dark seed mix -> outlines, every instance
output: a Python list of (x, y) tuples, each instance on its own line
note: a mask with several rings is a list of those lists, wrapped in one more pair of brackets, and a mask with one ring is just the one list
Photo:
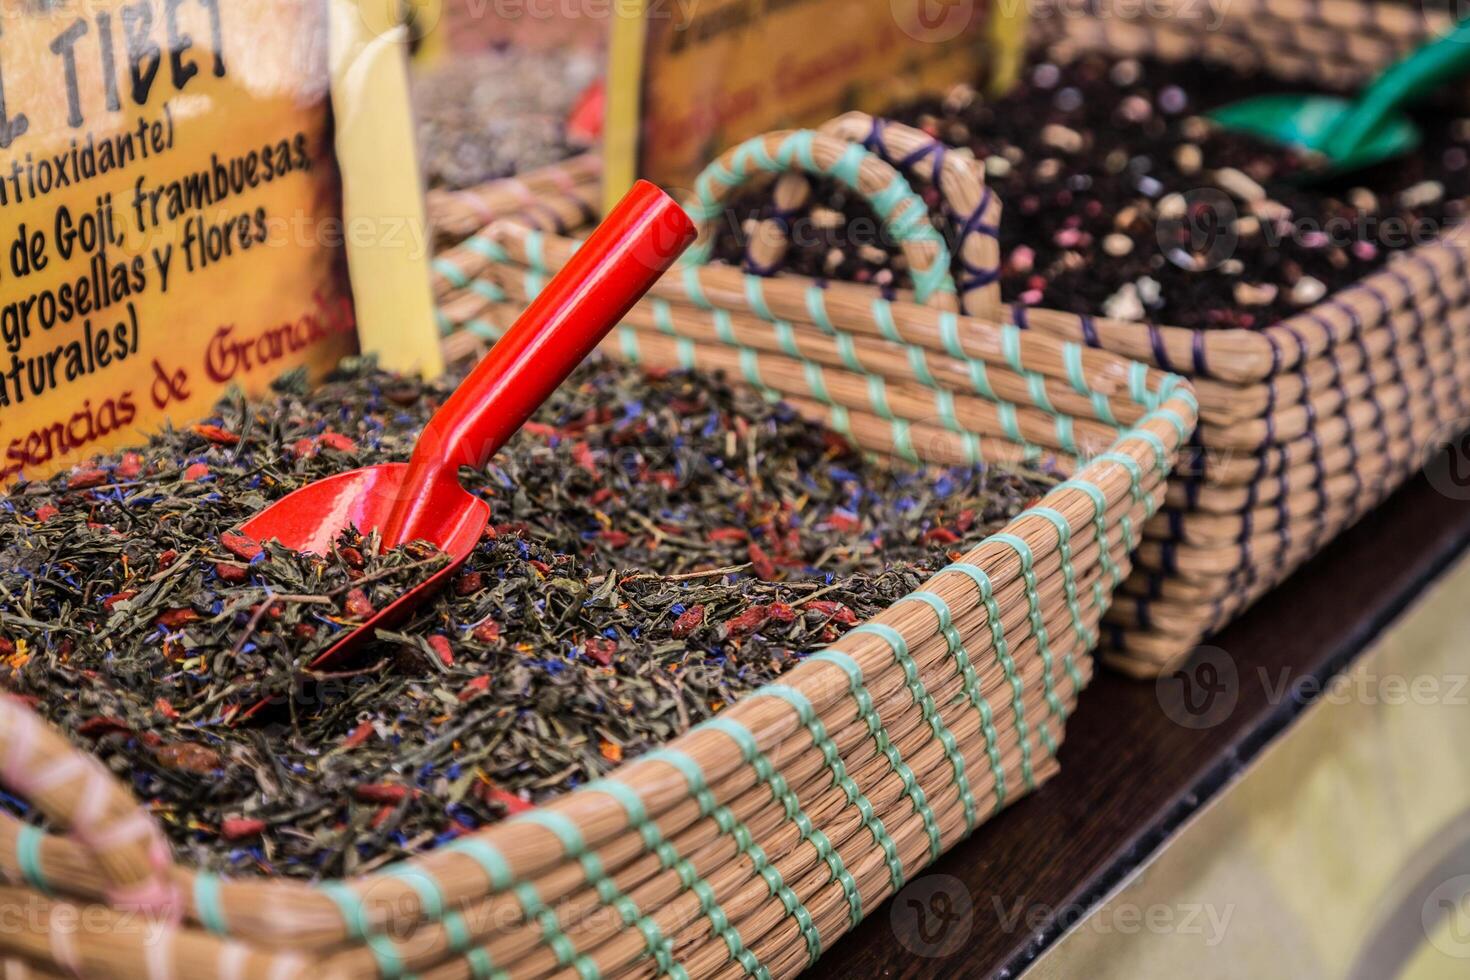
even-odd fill
[[(1200, 114), (1218, 105), (1254, 95), (1304, 88), (1202, 62), (1176, 64), (1086, 56), (1067, 65), (1036, 61), (1015, 92), (987, 103), (965, 86), (942, 98), (896, 108), (888, 116), (913, 124), (984, 162), (987, 181), (1006, 203), (1000, 229), (1003, 295), (1007, 302), (1193, 328), (1260, 328), (1291, 315), (1381, 266), (1391, 251), (1431, 241), (1441, 229), (1463, 217), (1470, 190), (1470, 119), (1434, 105), (1416, 114), (1426, 139), (1418, 151), (1374, 168), (1310, 184), (1297, 179), (1317, 164), (1302, 155), (1217, 129)], [(866, 203), (827, 181), (816, 188), (817, 207), (797, 221), (786, 269), (814, 276), (872, 282), (891, 289), (909, 284), (902, 258)], [(716, 248), (723, 259), (739, 262), (752, 219), (771, 215), (769, 192), (742, 194)], [(953, 243), (955, 224), (931, 189), (925, 197), (942, 232)]]
[(590, 53), (573, 50), (530, 51), (510, 45), (474, 56), (462, 55), (415, 78), (412, 91), (420, 155), (431, 187), (461, 189), (554, 163), (582, 149), (567, 133), (566, 118), (581, 93), (601, 71), (598, 59)]
[[(892, 469), (869, 465), (835, 435), (720, 379), (688, 374), (649, 376), (603, 361), (583, 368), (483, 472), (465, 473), (465, 484), (492, 504), (492, 525), (462, 572), (400, 632), (382, 635), (350, 661), (311, 672), (313, 654), (443, 559), (419, 544), (381, 554), (373, 541), (346, 535), (328, 557), (297, 554), (235, 534), (240, 521), (301, 484), (359, 465), (407, 458), (415, 433), (449, 390), (349, 364), (310, 394), (295, 376), (260, 404), (227, 398), (212, 420), (0, 498), (0, 683), (106, 762), (161, 819), (183, 861), (222, 871), (312, 877), (358, 873), (499, 819), (671, 738), (882, 609), (1043, 493), (1054, 480), (1041, 471)], [(278, 696), (265, 712), (233, 725), (263, 695)]]

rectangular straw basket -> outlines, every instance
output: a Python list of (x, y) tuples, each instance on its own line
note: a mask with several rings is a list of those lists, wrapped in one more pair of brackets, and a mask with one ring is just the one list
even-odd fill
[[(157, 827), (122, 785), (16, 701), (0, 700), (0, 785), (46, 815), (45, 831), (0, 816), (0, 909), (21, 909), (20, 927), (0, 930), (9, 976), (244, 977), (787, 977), (799, 972), (928, 863), (1053, 774), (1066, 722), (1093, 670), (1089, 655), (1114, 588), (1126, 578), (1138, 534), (1162, 499), (1168, 472), (1195, 423), (1195, 401), (1187, 381), (1079, 344), (956, 316), (953, 291), (935, 278), (931, 305), (877, 301), (868, 289), (776, 280), (753, 286), (737, 270), (690, 266), (664, 279), (609, 347), (653, 365), (699, 364), (741, 372), (876, 450), (939, 461), (1049, 459), (1075, 475), (907, 597), (787, 674), (661, 749), (531, 811), (370, 877), (326, 884), (221, 879), (172, 865)], [(575, 241), (503, 220), (438, 263), (464, 293), (494, 306), (478, 329), (488, 333), (573, 252)], [(886, 163), (832, 140), (808, 142), (814, 166), (838, 168), (891, 204), (887, 211), (933, 265), (944, 245), (919, 229), (924, 207)], [(901, 367), (928, 365), (915, 383)], [(459, 350), (480, 341), (462, 331)], [(746, 313), (746, 300), (773, 316)]]
[[(1131, 577), (1110, 614), (1109, 661), (1139, 675), (1157, 674), (1289, 574), (1401, 484), (1466, 415), (1470, 368), (1470, 272), (1466, 266), (1467, 230), (1457, 225), (1435, 240), (1390, 257), (1389, 265), (1303, 312), (1262, 330), (1193, 330), (1125, 323), (1017, 308), (1014, 322), (1135, 358), (1192, 378), (1200, 401), (1198, 435), (1169, 488), (1167, 505), (1149, 525)], [(1345, 89), (1359, 86), (1392, 61), (1453, 24), (1448, 15), (1419, 5), (1360, 0), (1244, 0), (1224, 6), (1179, 3), (1176, 15), (1145, 18), (1058, 16), (1036, 20), (1055, 57), (1065, 60), (1083, 51), (1178, 60), (1202, 58), (1262, 69), (1283, 79)]]

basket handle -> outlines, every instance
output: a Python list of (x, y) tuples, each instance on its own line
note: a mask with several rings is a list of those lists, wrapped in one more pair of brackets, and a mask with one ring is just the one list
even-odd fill
[[(1000, 292), (1000, 252), (998, 236), (1002, 202), (985, 183), (983, 165), (972, 156), (957, 152), (943, 142), (914, 127), (853, 110), (822, 124), (819, 132), (862, 145), (912, 179), (916, 178), (939, 191), (956, 229), (951, 244), (958, 273), (960, 312), (989, 319), (1004, 318)], [(772, 276), (780, 267), (787, 253), (789, 222), (810, 208), (812, 187), (805, 174), (794, 171), (780, 175), (772, 192), (775, 214), (762, 220), (748, 240), (745, 256), (745, 271)]]
[[(96, 758), (72, 746), (19, 699), (0, 695), (0, 786), (31, 804), (55, 827), (64, 828), (89, 858), (87, 865), (98, 874), (110, 905), (179, 914), (182, 906), (168, 876), (172, 864), (169, 848), (156, 822)], [(21, 879), (38, 891), (50, 892), (44, 860), (48, 835), (5, 814), (16, 839), (13, 861)]]
[(688, 210), (698, 229), (697, 243), (684, 255), (685, 266), (706, 265), (712, 258), (715, 227), (726, 210), (726, 202), (732, 191), (757, 175), (796, 172), (835, 178), (867, 200), (881, 218), (889, 234), (899, 242), (910, 267), (916, 300), (941, 310), (956, 311), (959, 305), (950, 268), (950, 249), (928, 220), (927, 208), (900, 172), (864, 147), (814, 130), (778, 131), (748, 140), (728, 151), (708, 166), (695, 182), (694, 199)]
[(820, 131), (863, 146), (904, 173), (911, 173), (939, 190), (955, 224), (955, 259), (960, 271), (957, 284), (963, 313), (990, 319), (1004, 318), (1000, 287), (1001, 264), (999, 230), (1003, 202), (986, 183), (983, 165), (972, 156), (962, 154), (949, 145), (912, 126), (853, 110), (822, 124)]

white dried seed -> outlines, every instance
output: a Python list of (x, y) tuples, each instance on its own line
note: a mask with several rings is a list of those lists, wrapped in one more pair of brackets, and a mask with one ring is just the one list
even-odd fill
[(1290, 207), (1273, 199), (1261, 199), (1249, 203), (1248, 207), (1251, 213), (1263, 220), (1278, 224), (1290, 221), (1292, 216)]
[(1069, 154), (1079, 153), (1084, 147), (1084, 141), (1081, 134), (1067, 127), (1057, 124), (1048, 124), (1041, 130), (1041, 139), (1043, 144)]
[(1106, 317), (1116, 320), (1136, 321), (1144, 318), (1145, 310), (1136, 286), (1132, 283), (1126, 283), (1104, 301), (1103, 310)]
[(1135, 283), (1139, 297), (1148, 306), (1155, 306), (1161, 300), (1161, 284), (1150, 276), (1141, 276)]
[(1187, 202), (1183, 194), (1175, 192), (1168, 195), (1158, 202), (1158, 214), (1161, 219), (1176, 219), (1183, 218), (1187, 212)]
[(1102, 248), (1109, 255), (1115, 257), (1122, 257), (1132, 253), (1134, 246), (1133, 240), (1129, 236), (1115, 232), (1105, 236), (1102, 242)]
[(1207, 138), (1215, 127), (1206, 117), (1198, 116), (1190, 116), (1182, 121), (1180, 131), (1184, 138), (1193, 142), (1200, 142)]
[(1276, 297), (1278, 293), (1278, 287), (1273, 284), (1260, 284), (1241, 282), (1234, 287), (1234, 298), (1236, 303), (1243, 306), (1262, 306), (1270, 304)]
[(1265, 199), (1266, 195), (1265, 189), (1257, 182), (1241, 170), (1227, 166), (1213, 172), (1212, 178), (1217, 185), (1242, 201), (1253, 202)]
[(1444, 189), (1440, 181), (1426, 180), (1411, 186), (1399, 194), (1399, 204), (1405, 208), (1417, 208), (1438, 202), (1443, 197)]
[(1136, 59), (1128, 58), (1116, 62), (1110, 70), (1109, 76), (1114, 85), (1121, 87), (1132, 86), (1141, 76), (1141, 65)]
[(1316, 278), (1309, 276), (1302, 276), (1292, 289), (1290, 296), (1292, 302), (1297, 305), (1302, 306), (1310, 305), (1322, 299), (1327, 293), (1327, 286)]
[(839, 227), (843, 224), (844, 218), (842, 214), (834, 209), (823, 207), (812, 208), (811, 215), (812, 223), (819, 228), (830, 229)]
[(1200, 147), (1192, 143), (1184, 143), (1177, 148), (1174, 155), (1174, 161), (1176, 166), (1182, 174), (1191, 175), (1198, 173), (1202, 166), (1203, 156)]
[(1232, 224), (1232, 230), (1238, 238), (1245, 239), (1252, 238), (1260, 232), (1261, 228), (1260, 219), (1253, 215), (1248, 214), (1236, 218)]

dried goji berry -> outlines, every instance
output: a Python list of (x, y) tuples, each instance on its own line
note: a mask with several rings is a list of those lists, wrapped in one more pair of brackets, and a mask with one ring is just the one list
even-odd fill
[(701, 605), (694, 605), (678, 616), (671, 630), (673, 637), (681, 639), (686, 637), (703, 625), (705, 616), (705, 607)]

